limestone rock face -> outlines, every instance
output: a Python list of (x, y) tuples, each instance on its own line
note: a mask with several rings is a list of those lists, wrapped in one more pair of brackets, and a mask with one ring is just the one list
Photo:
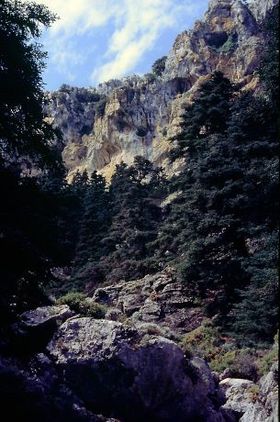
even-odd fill
[(267, 15), (272, 8), (279, 3), (279, 0), (269, 0), (265, 1), (261, 0), (253, 0), (252, 2), (251, 0), (250, 8), (254, 16), (258, 22), (261, 22)]
[(154, 275), (147, 275), (142, 279), (119, 283), (119, 284), (97, 289), (94, 294), (93, 300), (119, 310), (135, 324), (140, 323), (156, 323), (160, 327), (169, 329), (175, 333), (180, 334), (193, 330), (199, 326), (203, 317), (201, 309), (196, 307), (194, 299), (188, 295), (181, 284), (176, 279), (174, 270), (168, 267), (161, 272)]
[(148, 74), (143, 77), (135, 76), (107, 82), (94, 89), (64, 87), (60, 90), (47, 95), (45, 111), (49, 120), (62, 131), (64, 144), (63, 157), (69, 172), (69, 179), (78, 170), (86, 170), (90, 173), (94, 170), (101, 172), (110, 180), (116, 165), (122, 161), (131, 164), (136, 155), (141, 155), (164, 167), (169, 175), (180, 170), (180, 162), (170, 167), (166, 156), (171, 146), (170, 139), (180, 131), (180, 124), (183, 105), (190, 101), (200, 83), (213, 71), (220, 70), (234, 82), (238, 83), (245, 88), (255, 86), (257, 81), (253, 74), (257, 67), (264, 42), (260, 22), (277, 0), (256, 0), (247, 5), (239, 0), (212, 0), (203, 20), (196, 23), (191, 31), (186, 31), (178, 36), (167, 58), (165, 70), (161, 76)]
[(172, 341), (156, 335), (146, 335), (134, 328), (126, 326), (118, 322), (105, 320), (97, 320), (86, 318), (73, 318), (62, 325), (48, 346), (48, 352), (58, 368), (62, 370), (65, 382), (78, 397), (90, 408), (107, 416), (113, 416), (125, 421), (187, 421), (223, 422), (225, 420), (222, 413), (218, 409), (221, 402), (217, 386), (207, 365), (198, 359), (193, 362), (186, 359), (181, 349)]

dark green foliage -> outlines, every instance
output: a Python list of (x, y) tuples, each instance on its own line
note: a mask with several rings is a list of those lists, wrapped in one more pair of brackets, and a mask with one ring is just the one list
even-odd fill
[(41, 73), (44, 67), (44, 60), (46, 55), (41, 49), (41, 45), (33, 40), (40, 37), (43, 26), (47, 27), (54, 21), (54, 17), (46, 7), (32, 3), (24, 3), (13, 0), (2, 0), (0, 10), (0, 43), (1, 47), (0, 56), (1, 67), (0, 72), (0, 90), (1, 94), (0, 109), (0, 158), (5, 156), (5, 161), (19, 159), (23, 160), (23, 153), (27, 164), (31, 160), (34, 167), (35, 163), (40, 167), (47, 164), (54, 164), (55, 149), (49, 149), (55, 134), (50, 126), (44, 121), (42, 111), (43, 88)]
[(84, 196), (83, 209), (79, 232), (79, 237), (76, 249), (74, 264), (73, 277), (75, 283), (83, 288), (88, 283), (95, 284), (103, 280), (104, 276), (99, 265), (100, 258), (106, 253), (106, 249), (102, 243), (103, 238), (107, 235), (111, 220), (110, 207), (110, 198), (109, 193), (106, 188), (106, 180), (101, 176), (94, 172), (89, 180)]
[(155, 82), (157, 78), (157, 76), (153, 73), (148, 73), (144, 75), (144, 76), (148, 83), (152, 83), (151, 84)]
[(227, 126), (229, 116), (230, 102), (233, 92), (233, 88), (229, 80), (223, 77), (222, 72), (214, 72), (210, 79), (205, 82), (198, 92), (198, 96), (195, 102), (189, 107), (185, 111), (182, 135), (177, 139), (178, 145), (171, 153), (171, 158), (175, 158), (183, 156), (190, 153), (194, 155), (201, 150), (205, 150), (205, 145), (202, 140), (205, 139), (207, 140), (210, 135), (225, 133)]
[[(277, 131), (274, 110), (272, 104), (262, 97), (255, 97), (250, 93), (240, 94), (234, 98), (232, 94), (234, 90), (229, 81), (219, 73), (215, 73), (210, 80), (203, 84), (194, 103), (186, 111), (182, 134), (177, 140), (171, 155), (172, 159), (182, 157), (186, 158), (186, 167), (182, 174), (172, 180), (171, 191), (178, 194), (167, 210), (167, 216), (156, 240), (157, 258), (165, 262), (172, 261), (177, 264), (180, 277), (188, 289), (192, 289), (203, 298), (213, 297), (212, 301), (208, 302), (207, 311), (210, 316), (216, 315), (216, 322), (222, 327), (244, 336), (244, 342), (260, 342), (272, 339), (276, 329), (276, 268), (270, 257), (276, 249), (268, 240), (278, 224), (278, 186)], [(263, 237), (267, 248), (262, 251), (263, 256), (256, 254), (251, 255), (247, 240), (256, 237)], [(253, 324), (260, 306), (263, 310), (263, 315)], [(259, 304), (252, 308), (254, 291)], [(235, 310), (230, 314), (233, 305)], [(258, 323), (258, 331), (254, 329)], [(271, 315), (267, 312), (271, 308)]]
[(234, 307), (232, 313), (233, 323), (232, 327), (237, 334), (240, 343), (250, 346), (254, 345), (262, 340), (264, 342), (271, 343), (277, 326), (278, 316), (278, 258), (277, 249), (278, 251), (278, 241), (277, 232), (271, 235), (267, 235), (260, 230), (259, 236), (255, 240), (257, 250), (251, 257), (244, 261), (247, 271), (251, 277), (251, 283), (244, 289), (239, 291), (240, 296), (240, 300)]
[(69, 266), (75, 257), (76, 246), (78, 241), (79, 231), (79, 222), (81, 221), (83, 210), (83, 203), (89, 182), (87, 173), (85, 171), (83, 174), (77, 173), (70, 184), (64, 184), (58, 191), (52, 192), (55, 203), (54, 206), (54, 213), (56, 220), (56, 235), (57, 257), (59, 260), (58, 265), (63, 266)]
[(153, 164), (141, 157), (136, 157), (134, 165), (130, 167), (124, 164), (117, 166), (116, 172), (113, 177), (110, 189), (112, 197), (112, 224), (109, 232), (107, 236), (103, 241), (108, 249), (108, 254), (102, 258), (101, 262), (104, 266), (107, 276), (107, 280), (116, 281), (123, 279), (128, 280), (143, 276), (152, 270), (150, 261), (151, 253), (149, 247), (149, 243), (155, 239), (157, 232), (157, 226), (161, 216), (160, 209), (157, 203), (157, 189), (159, 189), (160, 179), (159, 171), (153, 168)]
[(165, 69), (166, 59), (167, 61), (167, 56), (163, 56), (155, 61), (155, 62), (152, 66), (152, 72), (157, 76), (161, 76)]
[(0, 213), (0, 229), (1, 265), (0, 270), (1, 286), (1, 322), (6, 317), (24, 309), (41, 304), (45, 299), (40, 290), (44, 284), (50, 279), (50, 266), (57, 264), (56, 215), (57, 210), (53, 196), (43, 190), (35, 179), (21, 179), (9, 170), (1, 168), (0, 177), (0, 195), (3, 200)]
[[(50, 266), (57, 261), (55, 242), (55, 223), (54, 204), (52, 196), (46, 191), (51, 187), (57, 189), (64, 175), (58, 152), (55, 146), (56, 136), (52, 129), (43, 119), (42, 107), (43, 95), (41, 73), (43, 69), (45, 54), (41, 49), (41, 45), (36, 42), (44, 26), (48, 27), (54, 20), (54, 16), (43, 6), (32, 3), (26, 3), (10, 0), (2, 0), (0, 10), (0, 42), (1, 46), (0, 59), (0, 90), (1, 94), (0, 107), (0, 185), (1, 204), (0, 229), (1, 263), (0, 268), (1, 324), (18, 312), (46, 301), (41, 289), (42, 285), (50, 278)], [(26, 175), (31, 168), (39, 170), (41, 178), (49, 179), (48, 183), (40, 184), (39, 178), (23, 177), (21, 173), (23, 168)]]
[(64, 304), (68, 305), (70, 309), (77, 313), (81, 315), (98, 319), (104, 318), (106, 313), (106, 307), (89, 299), (86, 295), (80, 292), (70, 292), (65, 295), (59, 298), (57, 301), (58, 304)]
[(266, 89), (270, 96), (271, 102), (273, 103), (275, 111), (278, 111), (279, 107), (279, 5), (276, 5), (268, 14), (266, 19), (263, 23), (263, 29), (266, 39), (264, 46), (264, 52), (262, 60), (259, 69), (259, 74), (263, 83), (264, 83)]

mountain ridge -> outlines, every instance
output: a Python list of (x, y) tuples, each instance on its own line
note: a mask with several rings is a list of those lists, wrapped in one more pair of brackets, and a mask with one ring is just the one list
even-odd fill
[(215, 70), (221, 71), (232, 81), (245, 89), (256, 89), (259, 79), (253, 74), (258, 67), (263, 38), (261, 23), (263, 19), (275, 3), (275, 0), (257, 1), (247, 4), (238, 0), (211, 0), (203, 20), (196, 22), (193, 28), (178, 35), (167, 57), (162, 74), (149, 73), (142, 77), (135, 75), (118, 80), (112, 80), (101, 84), (96, 88), (73, 88), (63, 85), (60, 90), (48, 94), (45, 109), (48, 120), (61, 130), (63, 141), (63, 157), (70, 181), (76, 171), (92, 173), (95, 169), (109, 180), (114, 172), (115, 166), (122, 161), (131, 165), (135, 156), (140, 155), (163, 167), (168, 175), (180, 170), (180, 162), (170, 165), (167, 155), (171, 145), (170, 140), (180, 132), (181, 115), (185, 104), (190, 101), (198, 86)]

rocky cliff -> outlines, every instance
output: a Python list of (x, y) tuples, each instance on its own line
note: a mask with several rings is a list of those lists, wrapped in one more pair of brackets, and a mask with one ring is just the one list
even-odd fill
[[(211, 0), (203, 20), (196, 22), (193, 29), (178, 35), (165, 63), (165, 69), (159, 74), (148, 74), (141, 77), (136, 75), (119, 80), (112, 80), (95, 88), (75, 88), (64, 86), (56, 92), (48, 93), (45, 110), (49, 120), (62, 131), (64, 144), (63, 157), (70, 177), (78, 170), (86, 170), (90, 173), (94, 170), (101, 172), (109, 179), (113, 172), (116, 164), (122, 162), (131, 163), (136, 155), (141, 155), (162, 166), (170, 173), (167, 155), (173, 137), (179, 131), (183, 105), (191, 99), (200, 83), (213, 71), (219, 70), (244, 89), (254, 88), (257, 84), (256, 71), (264, 41), (261, 26), (262, 20), (277, 0), (255, 0), (247, 4), (239, 0)], [(180, 164), (176, 163), (173, 173)]]

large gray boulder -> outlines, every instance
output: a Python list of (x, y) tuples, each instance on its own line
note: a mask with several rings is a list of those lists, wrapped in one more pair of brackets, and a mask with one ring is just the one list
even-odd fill
[(157, 335), (149, 335), (115, 321), (99, 320), (85, 317), (83, 318), (73, 318), (67, 321), (60, 327), (48, 346), (48, 352), (51, 358), (64, 376), (64, 381), (79, 398), (85, 403), (88, 408), (107, 416), (119, 418), (123, 421), (172, 421), (180, 422), (193, 421), (222, 422), (226, 420), (219, 410), (221, 403), (218, 386), (206, 364), (201, 359), (192, 361), (186, 358), (183, 352), (173, 341)]

